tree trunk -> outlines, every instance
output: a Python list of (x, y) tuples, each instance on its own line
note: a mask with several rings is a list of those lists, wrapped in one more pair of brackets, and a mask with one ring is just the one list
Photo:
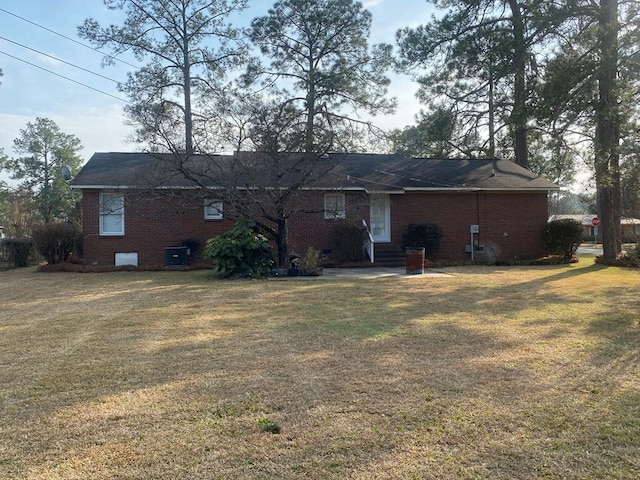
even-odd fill
[(194, 153), (193, 138), (193, 119), (191, 101), (191, 97), (190, 72), (188, 66), (185, 70), (184, 99), (185, 108), (184, 112), (185, 128), (185, 155), (191, 155)]
[(599, 99), (596, 107), (595, 158), (595, 167), (598, 207), (601, 223), (604, 260), (614, 261), (621, 250), (620, 204), (621, 204), (619, 154), (620, 130), (620, 118), (618, 106), (617, 78), (618, 48), (618, 0), (600, 0), (599, 29), (598, 38), (600, 54), (600, 63), (598, 73), (598, 81)]
[(276, 240), (279, 267), (283, 268), (286, 267), (287, 260), (288, 254), (288, 226), (286, 218), (280, 217), (277, 222), (277, 232), (275, 240)]
[(489, 116), (488, 120), (489, 124), (488, 126), (489, 136), (489, 145), (488, 158), (496, 158), (495, 125), (495, 93), (494, 95), (495, 86), (494, 69), (493, 58), (490, 53), (489, 66), (489, 83), (488, 106)]
[(514, 103), (511, 115), (511, 122), (514, 133), (514, 140), (515, 160), (517, 164), (527, 169), (530, 169), (528, 157), (527, 122), (527, 111), (526, 102), (527, 98), (526, 85), (526, 62), (527, 48), (525, 42), (525, 33), (524, 22), (520, 8), (517, 0), (509, 0), (509, 4), (512, 14), (512, 18), (514, 41)]
[(305, 136), (305, 152), (309, 153), (314, 151), (314, 128), (315, 106), (315, 86), (312, 81), (310, 85), (306, 100), (307, 104), (307, 114)]
[(193, 115), (191, 101), (191, 77), (190, 73), (191, 61), (189, 47), (189, 41), (190, 37), (186, 34), (188, 21), (186, 10), (183, 8), (182, 14), (183, 16), (182, 20), (184, 28), (184, 32), (182, 41), (183, 67), (184, 107), (185, 137), (185, 154), (188, 156), (193, 155), (194, 151), (193, 140)]
[(51, 181), (51, 166), (48, 155), (48, 149), (45, 149), (43, 157), (44, 176), (43, 189), (41, 196), (41, 210), (43, 218), (43, 223), (47, 224), (51, 223), (51, 192), (52, 188)]

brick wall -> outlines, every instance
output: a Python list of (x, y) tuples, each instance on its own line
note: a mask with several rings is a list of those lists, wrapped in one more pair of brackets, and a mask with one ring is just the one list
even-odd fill
[(85, 263), (96, 263), (100, 265), (114, 265), (115, 252), (138, 252), (138, 265), (164, 265), (165, 247), (189, 245), (196, 246), (193, 253), (198, 257), (207, 239), (226, 231), (234, 224), (230, 220), (205, 220), (203, 200), (184, 201), (163, 197), (154, 198), (129, 195), (125, 196), (125, 236), (100, 236), (99, 231), (99, 192), (84, 190), (82, 203), (83, 213), (84, 259)]
[[(481, 227), (477, 238), (479, 245), (484, 247), (484, 252), (476, 252), (479, 260), (483, 255), (490, 260), (506, 260), (540, 256), (545, 252), (542, 232), (547, 220), (547, 193), (469, 192), (408, 192), (390, 195), (392, 228), (390, 241), (400, 248), (404, 248), (403, 237), (409, 223), (436, 223), (442, 227), (443, 233), (439, 258), (461, 260), (469, 257), (464, 248), (470, 241), (469, 226), (476, 223)], [(207, 239), (224, 232), (232, 226), (232, 220), (205, 220), (202, 200), (183, 201), (161, 197), (156, 198), (125, 196), (125, 236), (99, 236), (99, 191), (85, 190), (83, 196), (84, 259), (86, 263), (113, 265), (115, 252), (137, 252), (139, 265), (164, 265), (164, 247), (180, 246), (191, 240), (199, 245), (197, 255)], [(309, 246), (319, 249), (331, 248), (329, 240), (332, 226), (339, 220), (326, 220), (323, 211), (324, 192), (310, 192), (304, 209), (310, 212), (292, 217), (289, 223), (289, 250), (303, 255)], [(360, 225), (362, 220), (369, 221), (368, 196), (361, 192), (345, 192), (347, 222)]]
[(324, 200), (324, 192), (308, 192), (312, 198), (310, 211), (315, 213), (301, 214), (292, 217), (289, 223), (289, 243), (290, 251), (303, 255), (310, 246), (318, 250), (331, 249), (330, 239), (332, 227), (337, 223), (345, 222), (356, 225), (362, 225), (362, 220), (369, 221), (369, 204), (368, 196), (363, 192), (345, 192), (346, 219), (342, 220), (325, 219), (323, 210)]
[(468, 258), (470, 254), (465, 252), (465, 245), (471, 244), (470, 225), (474, 224), (479, 225), (479, 233), (475, 239), (479, 245), (484, 247), (484, 252), (476, 251), (477, 259), (484, 255), (490, 260), (507, 260), (538, 257), (544, 253), (543, 229), (548, 219), (547, 192), (523, 193), (499, 192), (412, 192), (407, 194), (391, 196), (392, 242), (403, 247), (403, 235), (409, 223), (434, 223), (442, 227), (443, 233), (439, 254), (439, 258), (460, 260)]

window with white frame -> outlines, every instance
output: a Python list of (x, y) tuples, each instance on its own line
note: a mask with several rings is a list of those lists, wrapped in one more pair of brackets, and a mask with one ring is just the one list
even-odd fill
[(124, 235), (124, 194), (120, 193), (105, 193), (100, 193), (100, 205), (99, 209), (100, 213), (100, 235)]
[(345, 199), (345, 195), (341, 193), (326, 193), (324, 197), (324, 219), (342, 219), (346, 218)]
[(205, 200), (204, 213), (204, 219), (214, 219), (218, 220), (223, 218), (223, 202), (215, 200)]

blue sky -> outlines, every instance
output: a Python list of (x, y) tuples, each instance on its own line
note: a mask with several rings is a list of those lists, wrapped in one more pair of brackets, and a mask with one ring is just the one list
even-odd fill
[[(78, 41), (77, 28), (85, 18), (94, 17), (103, 24), (118, 23), (121, 13), (108, 10), (101, 0), (24, 0), (20, 2), (0, 0), (0, 68), (4, 73), (0, 87), (0, 146), (10, 156), (14, 155), (12, 145), (20, 130), (38, 117), (46, 117), (55, 121), (65, 133), (77, 135), (85, 146), (81, 154), (85, 162), (95, 151), (129, 151), (137, 149), (136, 145), (125, 142), (130, 130), (125, 126), (122, 111), (124, 103), (110, 96), (121, 97), (114, 81), (124, 81), (130, 66), (123, 64), (113, 67), (101, 68), (102, 55), (32, 24), (31, 22)], [(400, 27), (417, 25), (427, 22), (433, 10), (426, 0), (363, 0), (363, 4), (373, 15), (371, 43), (387, 42), (394, 43), (395, 33)], [(413, 116), (421, 109), (414, 96), (415, 86), (408, 77), (393, 75), (390, 93), (398, 99), (398, 109), (395, 115), (377, 119), (377, 123), (384, 128), (402, 127), (413, 122)], [(248, 24), (252, 18), (265, 14), (273, 2), (266, 0), (253, 0), (250, 7), (236, 21)], [(109, 78), (105, 79), (38, 53), (39, 51)], [(41, 69), (46, 69), (72, 80), (65, 79)], [(72, 81), (81, 83), (105, 93), (93, 90)]]

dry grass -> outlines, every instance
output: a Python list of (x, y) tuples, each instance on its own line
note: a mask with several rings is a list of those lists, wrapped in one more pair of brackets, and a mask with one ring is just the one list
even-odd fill
[[(640, 272), (596, 265), (589, 259), (573, 265), (546, 267), (481, 267), (449, 269), (453, 277), (340, 281), (214, 281), (207, 272), (127, 272), (103, 274), (39, 273), (32, 269), (0, 272), (0, 478), (51, 479), (294, 479), (298, 478), (373, 479), (519, 479), (542, 478), (585, 479), (636, 479), (640, 477)], [(276, 425), (281, 433), (271, 434), (265, 425)]]

